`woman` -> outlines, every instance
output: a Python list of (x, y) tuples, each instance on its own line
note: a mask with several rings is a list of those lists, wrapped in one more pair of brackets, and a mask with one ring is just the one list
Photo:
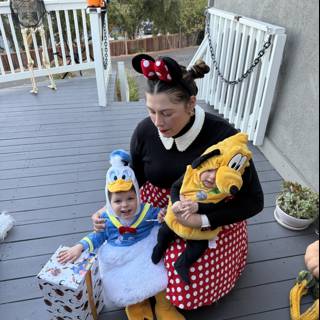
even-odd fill
[[(138, 55), (133, 60), (133, 66), (136, 71), (145, 75), (148, 79), (148, 86), (146, 94), (146, 101), (149, 117), (141, 121), (135, 129), (131, 141), (132, 166), (136, 174), (141, 190), (141, 199), (155, 206), (166, 207), (171, 186), (184, 172), (186, 166), (203, 153), (210, 146), (238, 132), (224, 120), (212, 114), (206, 113), (196, 104), (196, 96), (198, 92), (195, 79), (204, 77), (209, 71), (209, 67), (201, 60), (188, 70), (169, 57), (163, 57), (156, 61), (146, 55)], [(180, 239), (176, 240), (166, 252), (165, 263), (168, 273), (168, 285), (165, 297), (174, 305), (181, 309), (191, 310), (205, 305), (209, 305), (218, 300), (230, 291), (234, 286), (245, 266), (247, 254), (247, 229), (245, 220), (260, 212), (263, 208), (263, 192), (253, 162), (250, 160), (250, 165), (243, 174), (243, 186), (236, 196), (230, 201), (217, 204), (215, 212), (207, 216), (203, 214), (193, 214), (186, 220), (179, 216), (179, 222), (184, 225), (197, 228), (212, 228), (223, 227), (217, 239), (199, 260), (191, 267), (191, 284), (186, 286), (176, 273), (173, 266), (179, 255), (185, 248), (185, 243)], [(97, 219), (99, 212), (93, 216), (95, 230), (103, 227), (103, 221)], [(181, 319), (178, 317), (170, 317), (170, 319)]]

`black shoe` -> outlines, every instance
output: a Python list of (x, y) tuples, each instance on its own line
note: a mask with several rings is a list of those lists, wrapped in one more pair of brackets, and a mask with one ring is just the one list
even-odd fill
[(163, 254), (158, 245), (156, 245), (153, 250), (151, 259), (154, 264), (158, 264), (162, 258)]

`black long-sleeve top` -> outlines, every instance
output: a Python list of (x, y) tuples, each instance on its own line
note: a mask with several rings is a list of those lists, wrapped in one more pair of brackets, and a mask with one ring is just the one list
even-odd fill
[[(182, 152), (178, 151), (174, 143), (170, 150), (166, 150), (161, 140), (160, 140), (158, 131), (149, 117), (141, 121), (138, 125), (133, 134), (130, 145), (132, 160), (132, 167), (135, 172), (139, 185), (143, 185), (147, 180), (157, 187), (170, 189), (175, 181), (179, 179), (185, 172), (187, 165), (191, 164), (193, 160), (201, 155), (208, 147), (221, 141), (228, 137), (237, 133), (233, 127), (223, 119), (215, 115), (206, 113), (204, 123), (200, 132), (196, 138), (186, 150)], [(245, 171), (243, 175), (243, 185), (241, 189), (233, 200), (229, 202), (221, 202), (215, 205), (214, 213), (209, 213), (208, 218), (212, 228), (238, 222), (249, 218), (260, 212), (263, 208), (263, 192), (252, 160), (250, 165)]]

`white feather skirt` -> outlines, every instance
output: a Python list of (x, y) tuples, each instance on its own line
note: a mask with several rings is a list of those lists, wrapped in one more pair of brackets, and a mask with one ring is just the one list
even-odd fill
[(115, 247), (110, 245), (106, 242), (100, 249), (98, 255), (101, 276), (103, 283), (105, 304), (107, 309), (110, 310), (138, 303), (164, 290), (167, 286), (167, 273), (162, 259), (156, 266), (151, 260), (152, 251), (156, 243), (158, 231), (159, 227), (154, 227), (148, 237), (129, 247)]

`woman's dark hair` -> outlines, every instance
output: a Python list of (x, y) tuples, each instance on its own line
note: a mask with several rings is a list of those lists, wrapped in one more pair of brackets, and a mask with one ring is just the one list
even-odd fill
[(187, 70), (186, 67), (180, 65), (182, 73), (182, 79), (174, 84), (165, 82), (160, 80), (148, 80), (147, 84), (147, 88), (146, 92), (150, 94), (154, 94), (165, 93), (169, 95), (171, 101), (175, 103), (184, 102), (188, 102), (191, 96), (196, 96), (198, 92), (198, 88), (194, 79), (203, 78), (210, 70), (209, 66), (202, 60), (198, 60), (195, 65), (192, 66), (190, 70)]

